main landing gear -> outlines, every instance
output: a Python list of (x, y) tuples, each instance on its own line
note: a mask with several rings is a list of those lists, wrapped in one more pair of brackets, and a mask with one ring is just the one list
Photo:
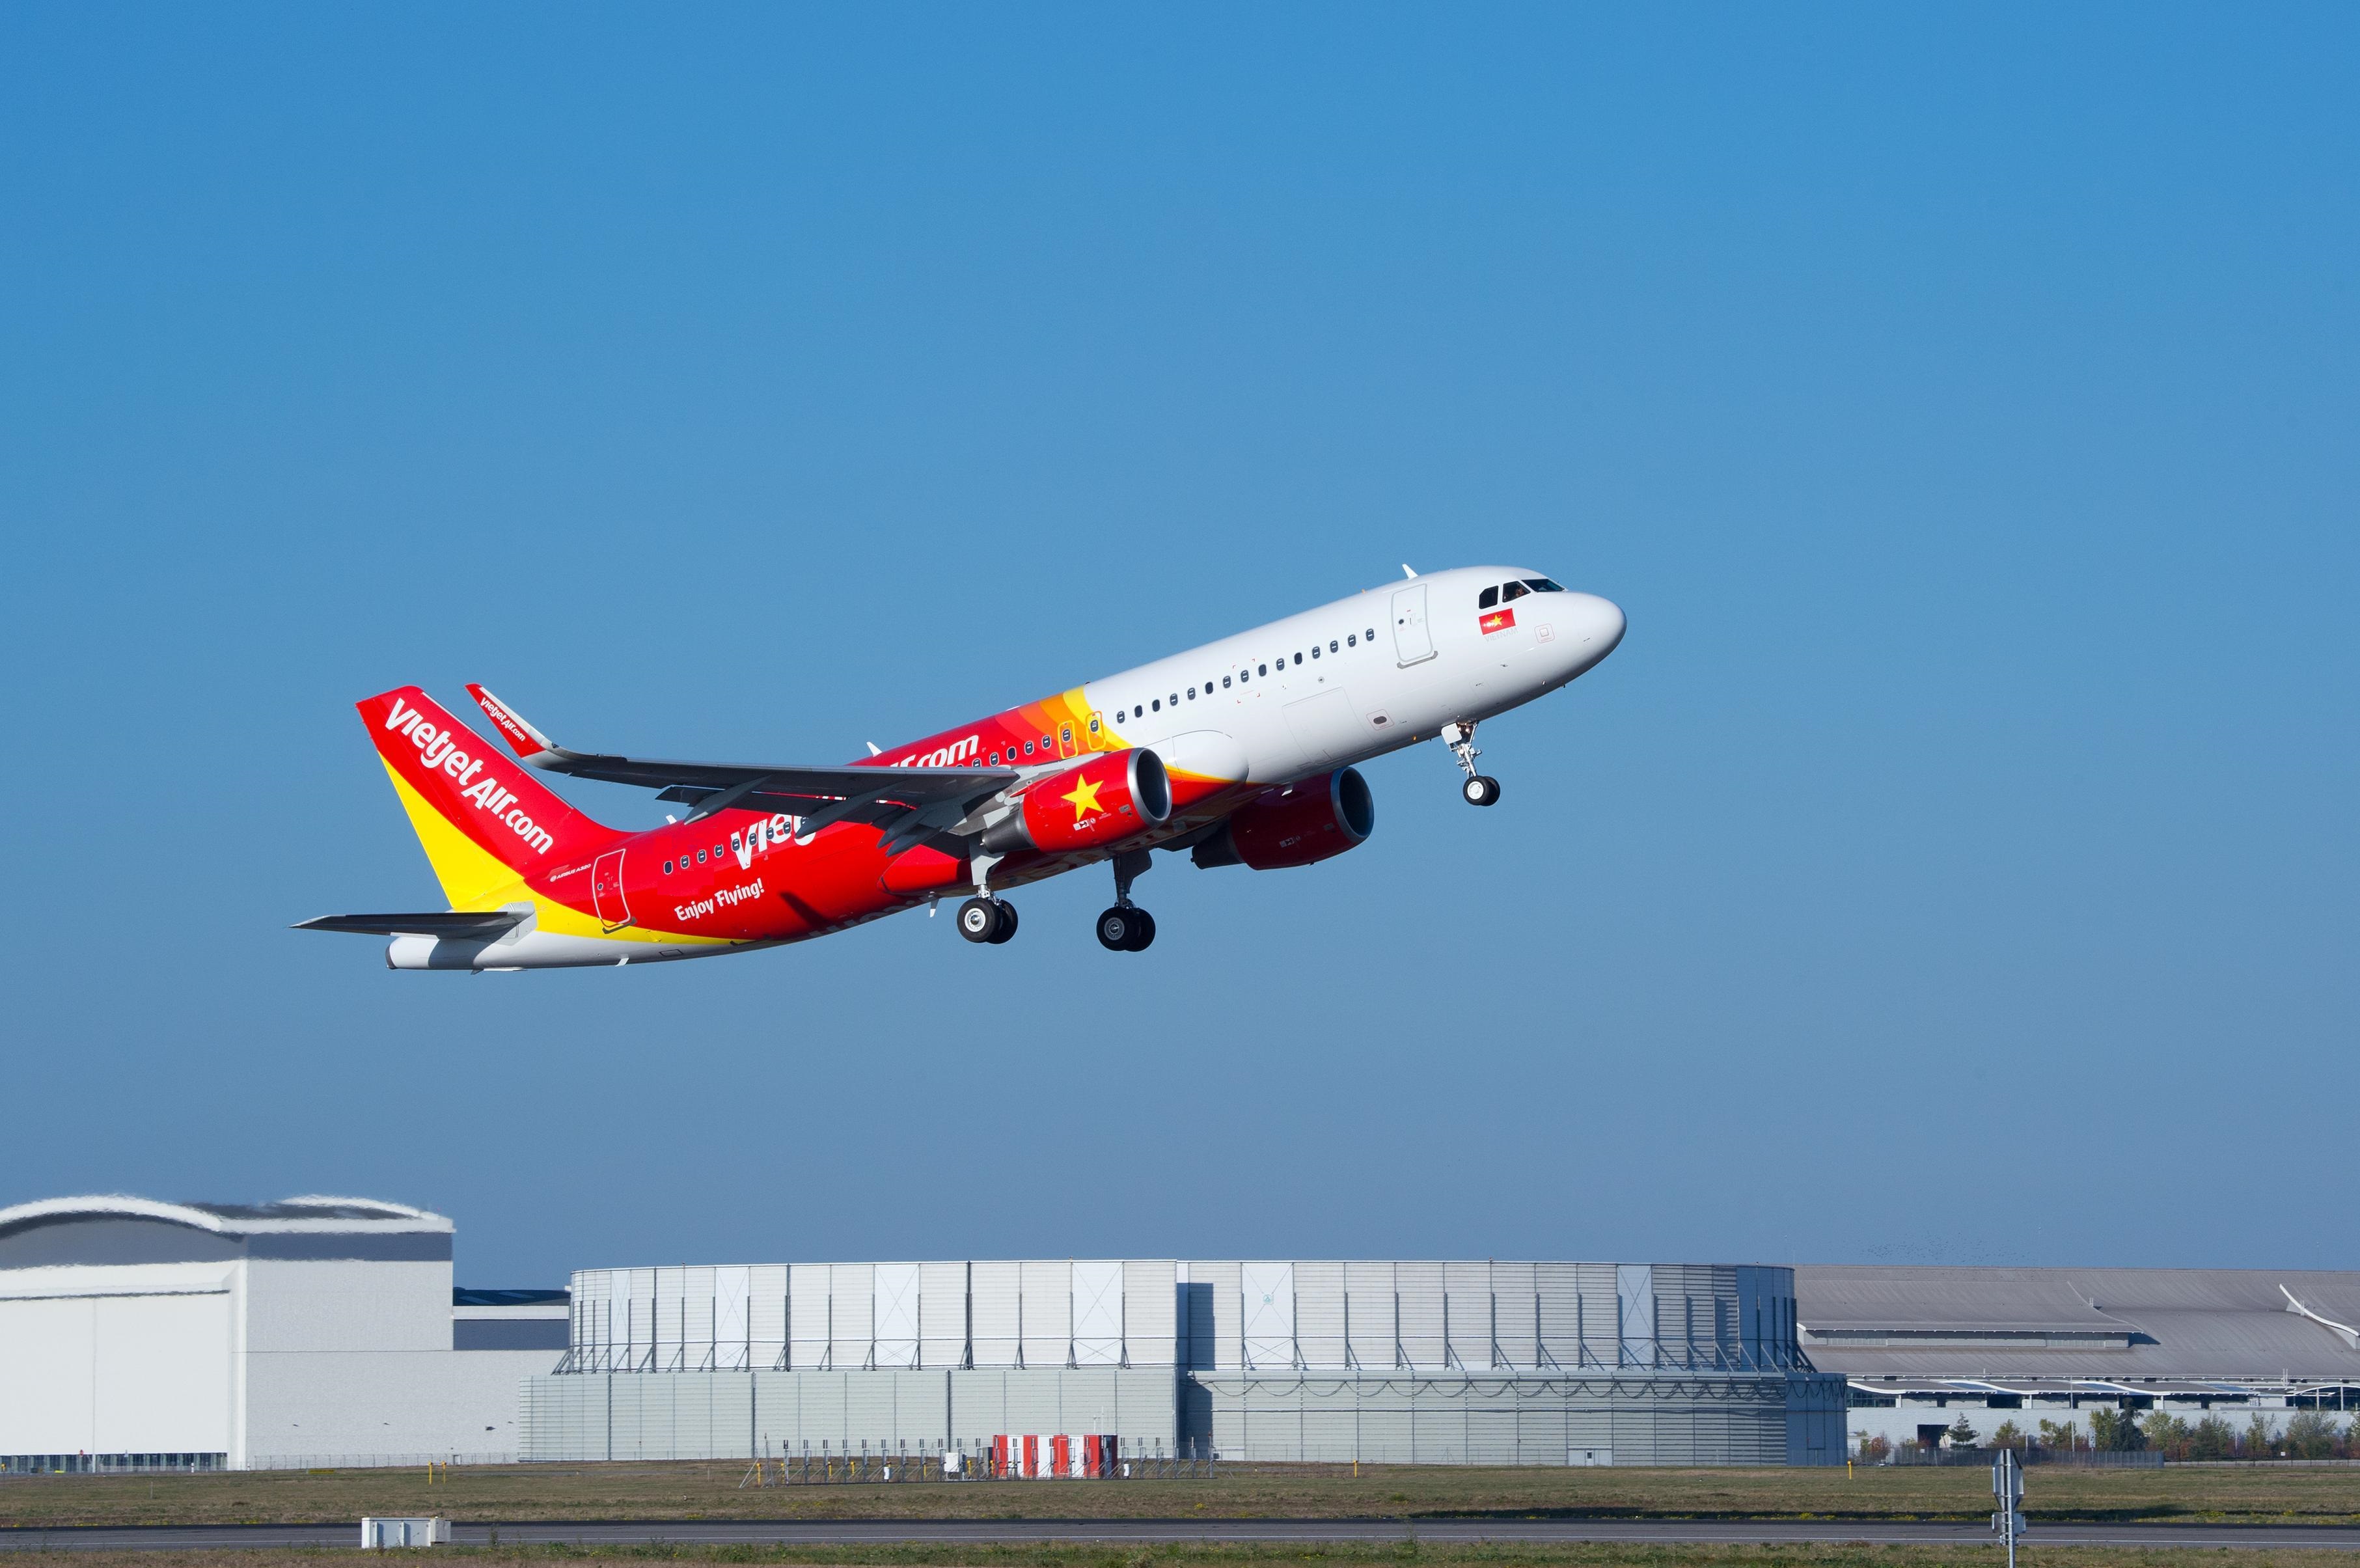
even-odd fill
[(966, 900), (957, 910), (956, 924), (962, 937), (974, 943), (1003, 944), (1012, 938), (1018, 929), (1019, 918), (1015, 907), (1005, 900), (978, 896)]
[(1116, 884), (1116, 903), (1098, 916), (1096, 927), (1097, 938), (1109, 951), (1143, 951), (1153, 942), (1156, 925), (1151, 914), (1132, 904), (1130, 894), (1136, 878), (1153, 865), (1151, 850), (1135, 850), (1115, 856), (1112, 865)]
[(1481, 752), (1472, 744), (1477, 721), (1469, 720), (1444, 725), (1442, 737), (1467, 776), (1462, 787), (1462, 796), (1469, 804), (1479, 806), (1489, 806), (1497, 803), (1502, 794), (1502, 787), (1496, 779), (1478, 773), (1474, 761)]

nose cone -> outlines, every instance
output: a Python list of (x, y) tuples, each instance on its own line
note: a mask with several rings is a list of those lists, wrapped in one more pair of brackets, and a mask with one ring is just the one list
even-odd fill
[(1622, 609), (1611, 600), (1593, 595), (1571, 592), (1564, 619), (1570, 622), (1568, 639), (1571, 645), (1568, 652), (1574, 662), (1577, 674), (1596, 664), (1614, 650), (1624, 635), (1627, 621)]

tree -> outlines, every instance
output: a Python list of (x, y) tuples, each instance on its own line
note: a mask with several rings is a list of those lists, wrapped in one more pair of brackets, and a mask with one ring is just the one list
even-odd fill
[(2146, 1446), (2146, 1435), (2140, 1431), (2136, 1419), (2130, 1411), (2100, 1408), (2092, 1409), (2090, 1417), (2092, 1446), (2100, 1451), (2123, 1452), (2138, 1451)]
[(2289, 1419), (2283, 1435), (2284, 1448), (2290, 1457), (2308, 1460), (2333, 1457), (2338, 1433), (2337, 1425), (2328, 1414), (2317, 1409), (2300, 1410)]
[(2192, 1435), (2191, 1430), (2184, 1420), (2159, 1409), (2148, 1412), (2138, 1423), (2138, 1429), (2147, 1445), (2160, 1452), (2169, 1459), (2184, 1459)]
[(2242, 1457), (2250, 1460), (2260, 1460), (2274, 1457), (2275, 1430), (2262, 1414), (2256, 1412), (2250, 1418), (2241, 1442)]
[(1977, 1431), (1962, 1412), (1944, 1434), (1946, 1442), (1952, 1449), (1968, 1449), (1977, 1445)]
[(1990, 1446), (1996, 1448), (2022, 1450), (2027, 1444), (2027, 1434), (2010, 1419), (2003, 1422), (1991, 1438)]
[(2060, 1424), (2043, 1418), (2038, 1423), (2040, 1446), (2072, 1451), (2077, 1450), (2081, 1445), (2080, 1434), (2075, 1425), (2070, 1420)]
[(2234, 1457), (2235, 1450), (2235, 1434), (2228, 1422), (2217, 1417), (2208, 1415), (2198, 1421), (2191, 1431), (2186, 1457), (2192, 1460), (2217, 1461)]
[(1862, 1464), (1884, 1464), (1889, 1461), (1891, 1454), (1891, 1443), (1885, 1435), (1863, 1432), (1860, 1437), (1856, 1458)]

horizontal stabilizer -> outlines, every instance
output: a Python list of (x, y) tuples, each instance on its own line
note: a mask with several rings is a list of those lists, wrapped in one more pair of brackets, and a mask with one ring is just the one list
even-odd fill
[(296, 924), (292, 928), (386, 936), (412, 935), (464, 939), (493, 940), (531, 917), (530, 910), (496, 910), (474, 912), (457, 911), (430, 913), (352, 915), (322, 916)]

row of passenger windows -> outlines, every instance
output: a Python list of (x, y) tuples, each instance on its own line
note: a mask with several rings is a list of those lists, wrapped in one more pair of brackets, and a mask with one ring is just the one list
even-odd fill
[[(662, 871), (664, 875), (672, 875), (676, 866), (681, 872), (691, 869), (692, 862), (687, 855), (683, 854), (676, 862), (669, 860), (663, 862)], [(719, 863), (727, 851), (726, 846), (715, 844), (709, 853), (713, 863)], [(701, 848), (695, 851), (694, 863), (699, 865), (707, 864), (707, 851)], [(733, 833), (733, 841), (737, 841), (739, 836)]]
[[(1176, 708), (1184, 698), (1176, 692), (1164, 698), (1152, 699), (1148, 705), (1131, 705), (1127, 710), (1119, 708), (1114, 717), (1119, 720), (1126, 718), (1136, 719), (1152, 711), (1160, 711), (1168, 703)], [(1243, 667), (1233, 674), (1219, 676), (1218, 687), (1225, 689), (1270, 674), (1271, 663), (1259, 663)], [(1332, 639), (1326, 643), (1324, 652), (1329, 655), (1365, 644), (1374, 647), (1376, 633), (1372, 628), (1360, 633), (1348, 635), (1339, 641)], [(1308, 649), (1308, 657), (1315, 662), (1322, 657), (1323, 648), (1316, 642)], [(1201, 693), (1208, 698), (1216, 689), (1213, 679), (1207, 677)], [(1306, 653), (1298, 651), (1292, 655), (1293, 665), (1304, 665)], [(1198, 686), (1186, 687), (1185, 700), (1196, 700), (1199, 695)], [(1287, 665), (1289, 659), (1283, 655), (1274, 661), (1282, 669)]]
[[(1037, 743), (1039, 755), (1044, 757), (1051, 755), (1056, 749), (1056, 743), (1049, 735), (1042, 735)], [(1005, 761), (1011, 766), (1020, 761), (1020, 751), (1012, 742), (1005, 751)], [(1036, 742), (1027, 739), (1022, 744), (1021, 757), (1033, 757), (1036, 753)], [(998, 766), (1001, 764), (1002, 753), (997, 750), (989, 754), (988, 765)], [(1067, 725), (1062, 732), (1066, 742), (1070, 743), (1072, 737), (1071, 728)]]
[(1567, 590), (1547, 577), (1513, 581), (1503, 585), (1486, 587), (1479, 597), (1479, 609), (1490, 609), (1533, 593), (1563, 592)]

